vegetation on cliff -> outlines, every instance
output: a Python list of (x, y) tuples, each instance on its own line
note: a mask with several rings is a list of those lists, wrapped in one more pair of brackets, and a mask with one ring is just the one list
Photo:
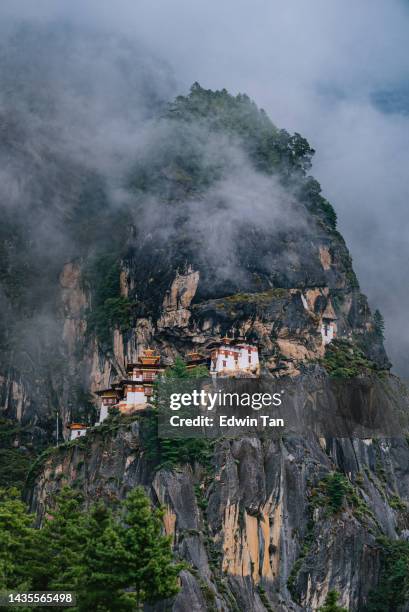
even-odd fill
[(196, 83), (192, 87), (188, 96), (178, 96), (173, 104), (169, 107), (168, 116), (174, 120), (191, 125), (197, 122), (205, 125), (207, 129), (225, 134), (238, 140), (248, 154), (256, 169), (262, 173), (279, 175), (286, 186), (292, 182), (294, 186), (298, 181), (300, 199), (309, 204), (312, 209), (321, 211), (332, 229), (336, 227), (336, 214), (329, 202), (322, 197), (320, 184), (311, 177), (306, 178), (311, 166), (311, 161), (315, 151), (310, 146), (307, 140), (297, 133), (290, 135), (286, 130), (276, 128), (263, 109), (259, 109), (247, 95), (240, 94), (234, 97), (224, 89), (219, 91), (206, 90)]
[(319, 608), (319, 612), (347, 612), (347, 609), (338, 605), (339, 595), (334, 589), (328, 593), (325, 602), (323, 606)]
[[(193, 464), (197, 462), (207, 467), (212, 454), (211, 442), (204, 438), (191, 438), (171, 439), (159, 436), (158, 430), (160, 402), (161, 390), (161, 383), (156, 384), (156, 408), (145, 414), (140, 420), (142, 444), (147, 458), (156, 469), (166, 468), (171, 469), (180, 464)], [(174, 365), (166, 371), (167, 381), (172, 381), (202, 378), (208, 378), (208, 369), (201, 366), (188, 369), (183, 359), (177, 358)], [(165, 410), (169, 410), (166, 405)]]
[(378, 543), (381, 553), (381, 571), (377, 589), (370, 594), (368, 605), (366, 607), (364, 612), (394, 612), (399, 609), (408, 601), (409, 595), (409, 541), (393, 540), (384, 536), (378, 539)]
[(284, 187), (291, 187), (312, 212), (317, 212), (332, 230), (336, 228), (336, 214), (330, 203), (322, 197), (320, 183), (308, 175), (315, 151), (299, 133), (290, 134), (284, 129), (277, 129), (264, 110), (259, 108), (246, 94), (230, 95), (226, 89), (215, 91), (203, 88), (195, 82), (187, 96), (179, 96), (169, 106), (162, 119), (172, 135), (161, 142), (161, 147), (136, 165), (131, 177), (131, 185), (136, 193), (149, 193), (158, 195), (169, 202), (179, 201), (184, 197), (205, 191), (224, 175), (229, 160), (219, 156), (210, 157), (206, 155), (206, 142), (212, 134), (220, 135), (245, 152), (255, 170), (263, 174), (278, 176)]
[(27, 475), (39, 449), (34, 449), (32, 444), (30, 426), (23, 426), (10, 419), (0, 418), (0, 487), (15, 487), (21, 489), (24, 485)]
[(226, 89), (218, 91), (207, 90), (201, 87), (198, 83), (194, 83), (188, 96), (178, 96), (168, 109), (168, 118), (191, 124), (203, 122), (211, 129), (240, 139), (253, 162), (258, 170), (269, 173), (280, 171), (287, 175), (295, 171), (305, 175), (311, 167), (311, 160), (314, 153), (307, 140), (297, 133), (291, 135), (284, 129), (279, 130), (272, 122), (263, 109), (259, 109), (253, 101), (246, 95), (240, 94), (236, 96), (230, 95)]
[(93, 256), (84, 272), (84, 283), (91, 291), (91, 304), (86, 314), (87, 322), (87, 332), (89, 336), (94, 335), (99, 339), (102, 347), (106, 350), (111, 349), (114, 328), (124, 332), (130, 330), (132, 318), (132, 302), (120, 293), (120, 264), (117, 254), (103, 252), (97, 256)]
[(364, 353), (356, 344), (344, 339), (337, 339), (326, 346), (325, 358), (322, 360), (322, 364), (325, 368), (331, 377), (338, 378), (353, 378), (365, 374), (378, 371), (376, 365), (366, 357)]

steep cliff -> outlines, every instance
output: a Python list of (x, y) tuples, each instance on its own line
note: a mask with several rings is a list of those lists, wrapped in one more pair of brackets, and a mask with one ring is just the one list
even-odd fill
[[(31, 505), (40, 518), (58, 490), (65, 484), (78, 488), (89, 502), (103, 498), (108, 504), (124, 497), (129, 490), (140, 483), (146, 488), (154, 503), (166, 506), (164, 528), (173, 538), (175, 554), (188, 562), (190, 568), (181, 575), (182, 589), (172, 605), (174, 610), (192, 609), (197, 610), (315, 610), (322, 605), (329, 590), (338, 590), (343, 605), (352, 610), (364, 609), (369, 593), (379, 586), (383, 561), (383, 550), (378, 538), (383, 534), (392, 540), (407, 537), (409, 526), (409, 447), (405, 439), (386, 440), (317, 439), (312, 436), (268, 441), (245, 437), (214, 442), (211, 460), (204, 466), (198, 463), (179, 465), (170, 470), (151, 463), (142, 433), (145, 415), (117, 418), (93, 430), (85, 438), (54, 451), (37, 466), (32, 474)], [(344, 493), (338, 506), (336, 495), (338, 486)]]
[[(6, 213), (2, 239), (0, 354), (0, 414), (25, 429), (8, 441), (10, 449), (39, 448), (55, 440), (57, 418), (66, 439), (68, 422), (76, 419), (94, 424), (98, 402), (95, 392), (124, 376), (125, 370), (149, 345), (157, 350), (168, 365), (193, 349), (203, 350), (226, 334), (240, 336), (259, 344), (263, 378), (302, 380), (335, 374), (347, 377), (370, 371), (396, 391), (400, 385), (388, 372), (390, 366), (382, 344), (382, 330), (361, 293), (344, 240), (336, 229), (336, 214), (309, 173), (313, 152), (305, 139), (278, 129), (246, 96), (207, 91), (195, 83), (189, 95), (152, 114), (138, 133), (140, 142), (131, 159), (114, 178), (93, 165), (74, 163), (71, 155), (46, 158), (52, 140), (37, 142), (16, 117), (1, 116), (10, 141), (2, 144), (0, 154), (30, 168), (28, 180), (42, 179), (31, 203), (37, 221), (51, 217), (62, 245), (57, 248), (44, 227), (30, 223), (25, 211)], [(54, 493), (66, 483), (83, 490), (87, 503), (100, 497), (110, 503), (136, 485), (144, 485), (155, 503), (166, 505), (165, 528), (173, 537), (175, 552), (190, 564), (181, 576), (182, 590), (171, 605), (174, 610), (313, 610), (322, 604), (331, 588), (340, 592), (342, 604), (353, 610), (364, 609), (369, 593), (382, 585), (386, 556), (378, 537), (384, 534), (390, 543), (409, 534), (409, 449), (406, 439), (386, 440), (319, 439), (312, 436), (274, 440), (245, 437), (214, 442), (205, 461), (182, 461), (166, 469), (150, 456), (142, 433), (145, 415), (112, 418), (77, 441), (46, 451), (31, 468), (26, 493), (40, 521)], [(326, 345), (324, 329), (329, 320), (341, 342)], [(53, 168), (53, 183), (45, 171), (47, 158)], [(51, 207), (44, 205), (52, 189)], [(399, 390), (406, 410), (405, 390)]]
[[(47, 436), (55, 436), (56, 412), (63, 427), (71, 420), (94, 420), (95, 390), (115, 380), (148, 344), (158, 349), (168, 362), (227, 333), (241, 334), (260, 343), (265, 365), (270, 370), (295, 375), (301, 363), (324, 357), (321, 327), (328, 314), (335, 322), (338, 336), (352, 340), (381, 370), (389, 367), (378, 328), (357, 282), (346, 245), (336, 229), (336, 214), (320, 193), (320, 186), (308, 173), (313, 152), (303, 137), (280, 130), (246, 97), (204, 90), (195, 84), (189, 96), (177, 98), (162, 117), (153, 122), (125, 173), (115, 178), (122, 183), (120, 201), (112, 201), (112, 184), (92, 167), (81, 166), (62, 156), (53, 159), (53, 197), (47, 206), (48, 166), (36, 167), (36, 158), (45, 158), (44, 142), (33, 142), (31, 135), (4, 118), (10, 142), (3, 143), (3, 154), (30, 168), (29, 181), (38, 180), (36, 203), (28, 199), (24, 206), (35, 208), (35, 224), (25, 210), (5, 210), (2, 273), (3, 327), (0, 331), (2, 412), (6, 417), (39, 426)], [(40, 226), (51, 222), (59, 245)]]

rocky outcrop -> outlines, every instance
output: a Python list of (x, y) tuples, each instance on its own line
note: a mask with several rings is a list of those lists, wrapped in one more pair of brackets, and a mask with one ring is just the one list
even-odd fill
[(199, 272), (193, 271), (190, 266), (185, 274), (176, 273), (175, 281), (173, 281), (169, 291), (165, 296), (163, 306), (163, 313), (158, 321), (157, 326), (160, 331), (167, 328), (184, 328), (188, 327), (189, 321), (191, 314), (189, 308), (196, 292), (199, 280)]
[[(405, 438), (385, 440), (320, 439), (312, 437), (265, 440), (249, 437), (217, 441), (210, 466), (182, 465), (173, 470), (157, 469), (147, 460), (140, 432), (142, 415), (126, 422), (109, 422), (91, 431), (84, 439), (54, 451), (40, 468), (30, 494), (31, 506), (40, 520), (56, 492), (66, 483), (82, 491), (87, 504), (102, 498), (108, 503), (124, 497), (131, 488), (142, 483), (154, 502), (165, 507), (164, 529), (172, 538), (176, 555), (186, 560), (189, 568), (182, 574), (182, 589), (173, 603), (173, 611), (201, 605), (203, 610), (315, 610), (322, 605), (329, 590), (335, 589), (340, 593), (342, 605), (351, 610), (362, 610), (370, 591), (377, 585), (381, 561), (377, 536), (384, 534), (391, 538), (404, 537), (409, 525), (409, 447)], [(326, 476), (335, 472), (345, 474), (349, 488), (344, 506), (337, 512), (331, 512), (329, 498), (324, 485)]]
[(85, 312), (89, 305), (89, 301), (81, 285), (81, 266), (76, 262), (69, 262), (64, 267), (60, 276), (61, 298), (64, 318), (63, 331), (63, 340), (70, 355), (72, 356), (78, 343), (83, 343), (86, 327)]

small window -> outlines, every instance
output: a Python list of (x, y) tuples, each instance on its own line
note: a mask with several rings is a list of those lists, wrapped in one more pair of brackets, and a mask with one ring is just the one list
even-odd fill
[(143, 376), (143, 380), (146, 381), (151, 381), (155, 380), (156, 376), (156, 373), (154, 372), (145, 372)]
[(249, 364), (251, 364), (251, 355), (249, 355), (248, 360)]
[(227, 365), (227, 363), (224, 359), (223, 361), (223, 367), (225, 368)]

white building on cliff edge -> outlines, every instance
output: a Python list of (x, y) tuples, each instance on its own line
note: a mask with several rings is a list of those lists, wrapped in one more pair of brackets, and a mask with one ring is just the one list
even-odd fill
[(329, 299), (327, 305), (322, 315), (321, 332), (323, 344), (326, 345), (336, 338), (337, 332), (337, 324), (336, 322), (337, 318), (334, 309)]
[[(117, 410), (121, 413), (125, 414), (144, 409), (150, 401), (153, 394), (155, 381), (164, 373), (165, 367), (161, 362), (160, 355), (155, 354), (152, 349), (146, 349), (135, 364), (127, 364), (127, 378), (106, 389), (95, 392), (101, 399), (98, 424), (102, 424), (108, 416), (110, 409)], [(250, 377), (255, 377), (259, 375), (260, 366), (259, 362), (258, 347), (243, 340), (232, 340), (226, 337), (211, 345), (210, 362), (210, 376), (231, 377), (237, 376)], [(200, 365), (205, 366), (210, 359), (194, 351), (187, 356), (187, 368), (189, 369)]]
[(102, 423), (107, 417), (111, 408), (117, 409), (124, 414), (143, 409), (150, 400), (153, 393), (153, 386), (158, 377), (163, 373), (165, 368), (161, 364), (159, 355), (156, 355), (152, 349), (146, 349), (135, 364), (128, 364), (127, 369), (127, 378), (117, 383), (113, 384), (110, 388), (95, 392), (101, 399), (99, 423)]
[(68, 425), (68, 429), (70, 429), (70, 440), (74, 440), (80, 437), (85, 436), (89, 427), (87, 425), (79, 423), (72, 423)]
[(210, 374), (214, 377), (233, 377), (239, 375), (259, 376), (260, 370), (258, 347), (243, 340), (232, 340), (227, 337), (223, 337), (221, 341), (213, 344), (210, 356)]

